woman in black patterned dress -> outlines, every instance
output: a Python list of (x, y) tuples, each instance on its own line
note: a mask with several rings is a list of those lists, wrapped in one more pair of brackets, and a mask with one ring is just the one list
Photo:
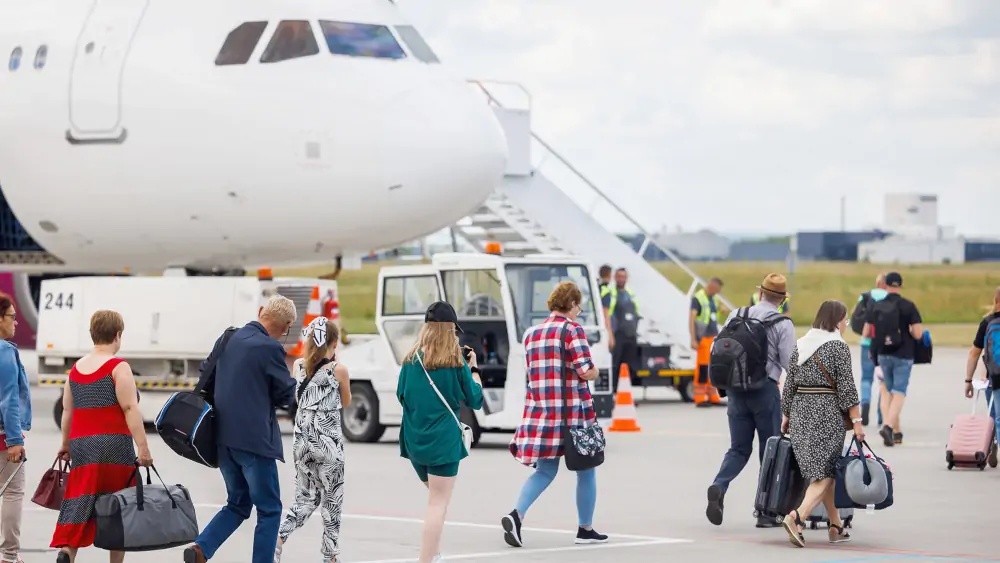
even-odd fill
[(782, 432), (790, 434), (794, 456), (803, 475), (810, 484), (801, 505), (785, 517), (783, 524), (793, 545), (805, 547), (803, 515), (807, 516), (823, 501), (830, 518), (829, 541), (833, 543), (849, 541), (850, 536), (845, 530), (834, 504), (834, 480), (836, 463), (842, 456), (845, 434), (844, 413), (849, 411), (855, 435), (862, 441), (865, 437), (860, 415), (859, 399), (854, 381), (850, 349), (841, 336), (847, 325), (847, 307), (839, 301), (826, 301), (821, 305), (810, 331), (799, 340), (791, 355), (782, 395)]

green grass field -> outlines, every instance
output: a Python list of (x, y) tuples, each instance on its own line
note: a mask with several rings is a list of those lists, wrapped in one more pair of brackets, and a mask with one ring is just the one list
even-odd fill
[[(979, 263), (959, 266), (892, 267), (904, 277), (903, 294), (916, 303), (937, 344), (943, 346), (967, 346), (971, 344), (976, 324), (991, 308), (993, 291), (1000, 285), (1000, 264)], [(860, 293), (871, 288), (878, 273), (888, 269), (883, 266), (845, 262), (810, 262), (800, 264), (796, 273), (789, 277), (791, 300), (791, 316), (798, 327), (808, 327), (811, 323), (815, 312), (825, 299), (839, 299), (852, 309)], [(365, 264), (361, 270), (342, 272), (338, 281), (343, 322), (348, 333), (374, 332), (374, 320), (378, 270), (383, 264)], [(723, 294), (738, 307), (748, 302), (755, 288), (769, 271), (787, 275), (785, 263), (716, 262), (692, 264), (692, 268), (703, 278), (720, 277), (724, 283)], [(686, 291), (691, 281), (680, 269), (669, 263), (653, 264), (679, 287)], [(275, 271), (276, 275), (310, 277), (330, 272), (330, 267), (295, 268)], [(856, 341), (854, 334), (849, 332), (848, 341)]]

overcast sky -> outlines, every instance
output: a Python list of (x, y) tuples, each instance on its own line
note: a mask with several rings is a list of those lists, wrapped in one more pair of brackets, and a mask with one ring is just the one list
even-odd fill
[[(614, 0), (397, 0), (444, 61), (465, 77), (511, 80), (524, 84), (532, 94), (534, 129), (648, 228), (659, 227), (765, 233), (839, 228), (841, 195), (847, 198), (846, 227), (854, 229), (881, 224), (883, 193), (916, 192), (939, 195), (941, 222), (969, 235), (1000, 235), (1000, 0)], [(551, 159), (541, 171), (562, 179), (565, 173)], [(497, 90), (507, 103), (520, 102), (511, 90)]]

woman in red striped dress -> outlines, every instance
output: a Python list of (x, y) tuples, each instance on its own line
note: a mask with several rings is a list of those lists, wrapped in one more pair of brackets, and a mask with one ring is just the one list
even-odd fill
[[(94, 347), (92, 353), (78, 360), (70, 372), (63, 394), (62, 441), (59, 457), (72, 463), (51, 547), (61, 548), (56, 563), (73, 563), (79, 548), (93, 545), (95, 533), (95, 503), (100, 496), (117, 492), (128, 486), (137, 458), (133, 442), (138, 448), (138, 462), (148, 468), (152, 463), (138, 403), (138, 395), (130, 366), (115, 355), (120, 349), (124, 323), (120, 313), (104, 310), (93, 313), (90, 324), (90, 332)], [(121, 563), (124, 559), (124, 552), (110, 552), (110, 562)]]

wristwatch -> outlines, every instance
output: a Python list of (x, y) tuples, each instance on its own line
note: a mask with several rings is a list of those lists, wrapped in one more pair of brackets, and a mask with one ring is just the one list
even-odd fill
[(855, 424), (863, 422), (863, 418), (852, 418), (851, 421)]
[(481, 374), (480, 370), (477, 365), (474, 367), (470, 367), (470, 371), (473, 373), (477, 374)]
[(965, 380), (965, 383), (972, 383), (973, 381), (972, 379), (969, 379)]

